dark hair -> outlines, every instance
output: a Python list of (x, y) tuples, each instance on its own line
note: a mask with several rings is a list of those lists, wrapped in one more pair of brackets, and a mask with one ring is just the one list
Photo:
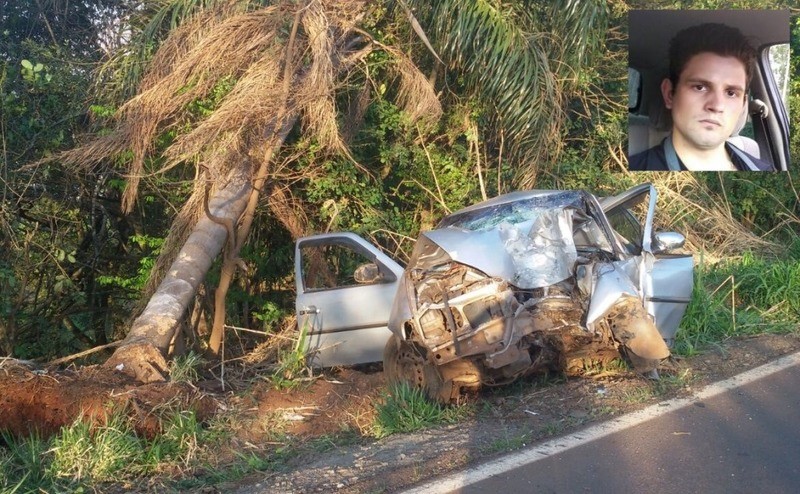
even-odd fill
[(746, 88), (749, 88), (756, 54), (755, 50), (744, 36), (738, 29), (720, 23), (706, 23), (681, 30), (671, 39), (669, 47), (669, 76), (673, 86), (677, 85), (681, 74), (689, 60), (697, 54), (708, 52), (725, 57), (734, 57), (743, 63), (746, 75)]

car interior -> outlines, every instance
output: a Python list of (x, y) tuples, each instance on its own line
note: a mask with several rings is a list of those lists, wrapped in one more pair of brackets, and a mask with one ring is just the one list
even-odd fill
[(780, 71), (780, 64), (770, 65), (770, 49), (775, 54), (775, 46), (789, 43), (789, 12), (778, 10), (725, 10), (721, 11), (703, 10), (649, 11), (631, 11), (629, 15), (629, 66), (628, 70), (629, 110), (629, 136), (628, 151), (631, 156), (658, 144), (667, 136), (672, 125), (669, 112), (664, 106), (660, 90), (661, 81), (668, 75), (668, 43), (676, 33), (689, 26), (710, 22), (722, 23), (737, 28), (748, 38), (758, 54), (747, 105), (729, 142), (748, 153), (772, 164), (776, 170), (787, 170), (789, 161), (788, 148), (788, 112), (778, 87), (780, 83), (773, 74), (774, 69)]

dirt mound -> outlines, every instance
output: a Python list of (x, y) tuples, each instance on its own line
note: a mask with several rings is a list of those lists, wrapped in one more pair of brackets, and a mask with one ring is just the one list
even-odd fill
[[(150, 438), (160, 429), (160, 419), (164, 412), (172, 410), (195, 410), (200, 421), (205, 421), (221, 410), (243, 411), (247, 422), (253, 424), (282, 421), (282, 430), (294, 436), (315, 437), (349, 428), (360, 431), (371, 424), (374, 400), (380, 393), (384, 383), (380, 365), (331, 370), (317, 375), (290, 389), (276, 389), (272, 382), (257, 378), (249, 382), (229, 383), (225, 391), (221, 390), (219, 381), (202, 381), (198, 387), (183, 383), (157, 383), (141, 384), (124, 374), (104, 366), (92, 366), (62, 370), (43, 370), (13, 359), (0, 360), (0, 430), (20, 437), (35, 433), (47, 438), (81, 417), (102, 421), (110, 407), (125, 407), (133, 418), (136, 432)], [(241, 440), (260, 441), (264, 439), (264, 432), (254, 427), (240, 433)], [(230, 392), (232, 383), (237, 392)]]
[(132, 415), (137, 433), (151, 438), (160, 428), (160, 413), (167, 409), (194, 410), (200, 420), (210, 417), (216, 411), (218, 403), (215, 399), (185, 384), (175, 383), (161, 383), (142, 385), (123, 374), (101, 366), (94, 366), (64, 370), (47, 370), (35, 369), (24, 363), (8, 359), (0, 362), (0, 424), (0, 430), (18, 436), (24, 436), (36, 432), (43, 438), (54, 434), (63, 426), (71, 424), (78, 418), (83, 417), (102, 422), (109, 409), (116, 406), (124, 407)]
[(384, 379), (380, 365), (329, 370), (290, 389), (276, 389), (272, 383), (264, 380), (251, 384), (226, 400), (229, 409), (247, 412), (244, 420), (252, 424), (249, 429), (238, 434), (239, 438), (257, 444), (269, 436), (269, 427), (277, 424), (283, 433), (300, 439), (317, 437), (349, 430), (367, 435), (366, 429), (373, 423), (374, 403), (384, 389)]

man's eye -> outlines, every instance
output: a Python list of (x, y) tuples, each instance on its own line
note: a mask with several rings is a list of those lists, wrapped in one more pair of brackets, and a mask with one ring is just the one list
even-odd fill
[(706, 86), (702, 84), (695, 84), (694, 86), (693, 84), (693, 89), (697, 91), (702, 91), (706, 90)]
[(739, 95), (738, 91), (733, 90), (729, 90), (727, 91), (726, 92), (727, 96), (733, 98), (738, 98), (739, 96)]

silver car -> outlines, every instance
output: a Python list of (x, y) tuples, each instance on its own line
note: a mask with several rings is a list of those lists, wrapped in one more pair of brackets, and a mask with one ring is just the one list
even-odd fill
[(670, 354), (669, 349), (691, 295), (693, 266), (691, 255), (680, 252), (685, 237), (673, 232), (652, 232), (657, 193), (651, 184), (643, 184), (616, 196), (599, 199), (584, 191), (521, 191), (503, 195), (448, 215), (434, 230), (421, 234), (405, 271), (371, 244), (351, 233), (320, 235), (297, 241), (297, 313), (314, 364), (324, 366), (352, 364), (379, 360), (383, 349), (384, 372), (390, 382), (407, 381), (425, 390), (432, 397), (445, 403), (484, 386), (501, 385), (533, 372), (552, 371), (580, 374), (588, 365), (624, 356), (641, 373), (651, 372)]

